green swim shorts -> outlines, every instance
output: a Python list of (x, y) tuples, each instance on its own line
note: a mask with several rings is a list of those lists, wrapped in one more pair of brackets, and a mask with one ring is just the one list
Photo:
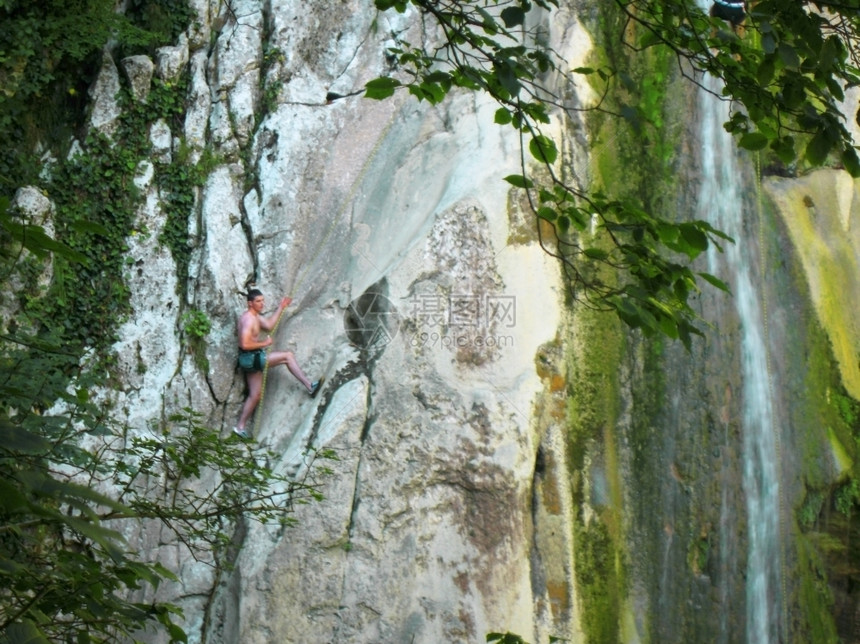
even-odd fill
[(263, 371), (266, 363), (266, 355), (263, 349), (253, 350), (249, 351), (240, 349), (238, 359), (239, 365), (243, 370), (243, 371), (251, 373)]

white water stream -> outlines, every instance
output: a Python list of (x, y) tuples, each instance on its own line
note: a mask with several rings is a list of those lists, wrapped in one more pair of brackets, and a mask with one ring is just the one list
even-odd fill
[[(778, 643), (780, 639), (781, 593), (781, 565), (779, 451), (775, 436), (774, 413), (767, 358), (765, 310), (757, 284), (758, 240), (758, 213), (744, 211), (744, 195), (756, 189), (744, 181), (744, 175), (734, 142), (721, 126), (728, 118), (728, 104), (701, 90), (700, 95), (700, 134), (702, 145), (702, 179), (698, 204), (698, 216), (732, 236), (736, 244), (725, 244), (723, 255), (713, 249), (709, 254), (709, 271), (731, 283), (733, 301), (741, 326), (742, 382), (743, 487), (746, 499), (748, 549), (746, 567), (746, 641), (750, 644)], [(719, 95), (719, 86), (712, 78), (705, 81)], [(754, 223), (744, 231), (744, 221)], [(746, 199), (747, 204), (755, 203), (755, 199)]]

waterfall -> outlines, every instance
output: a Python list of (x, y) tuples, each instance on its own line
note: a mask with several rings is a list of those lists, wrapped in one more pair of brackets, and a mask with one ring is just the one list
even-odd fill
[[(700, 91), (700, 133), (703, 152), (701, 186), (698, 198), (698, 216), (734, 237), (736, 244), (725, 244), (723, 255), (713, 249), (708, 256), (710, 272), (728, 280), (732, 289), (732, 299), (741, 327), (742, 383), (743, 487), (746, 499), (748, 549), (746, 567), (746, 640), (751, 644), (780, 642), (781, 590), (781, 566), (779, 453), (774, 424), (774, 412), (767, 358), (765, 308), (757, 285), (759, 260), (757, 228), (758, 214), (745, 206), (743, 195), (753, 189), (744, 178), (743, 166), (731, 137), (721, 126), (728, 118), (728, 103), (705, 91)], [(707, 78), (704, 84), (717, 95), (721, 94), (717, 79)], [(744, 232), (744, 221), (752, 225)]]

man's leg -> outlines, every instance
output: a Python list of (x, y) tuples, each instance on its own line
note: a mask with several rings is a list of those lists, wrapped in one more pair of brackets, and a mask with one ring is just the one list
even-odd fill
[(267, 357), (267, 362), (270, 367), (282, 364), (285, 364), (292, 375), (302, 383), (309, 392), (312, 390), (312, 384), (300, 368), (293, 353), (288, 352), (271, 352)]
[(263, 375), (262, 372), (246, 372), (246, 380), (248, 388), (248, 396), (245, 401), (242, 410), (239, 420), (237, 424), (237, 429), (244, 431), (246, 423), (259, 402), (261, 394), (262, 379)]

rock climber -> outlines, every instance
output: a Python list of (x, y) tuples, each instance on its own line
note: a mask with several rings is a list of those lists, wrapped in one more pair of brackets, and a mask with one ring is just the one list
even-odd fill
[(283, 312), (292, 302), (292, 298), (284, 297), (275, 313), (267, 317), (262, 315), (265, 304), (264, 295), (257, 289), (250, 289), (247, 294), (247, 309), (239, 318), (237, 325), (239, 352), (238, 362), (245, 374), (248, 392), (237, 424), (233, 431), (238, 436), (245, 439), (250, 438), (244, 427), (260, 400), (262, 392), (263, 371), (267, 364), (270, 368), (284, 363), (292, 375), (304, 385), (311, 397), (315, 397), (321, 387), (322, 379), (310, 382), (298, 365), (293, 353), (288, 351), (273, 351), (267, 354), (265, 348), (274, 344), (271, 337), (260, 340), (261, 331), (271, 332)]
[(710, 15), (729, 22), (735, 31), (746, 18), (746, 4), (745, 0), (715, 0), (710, 10)]

